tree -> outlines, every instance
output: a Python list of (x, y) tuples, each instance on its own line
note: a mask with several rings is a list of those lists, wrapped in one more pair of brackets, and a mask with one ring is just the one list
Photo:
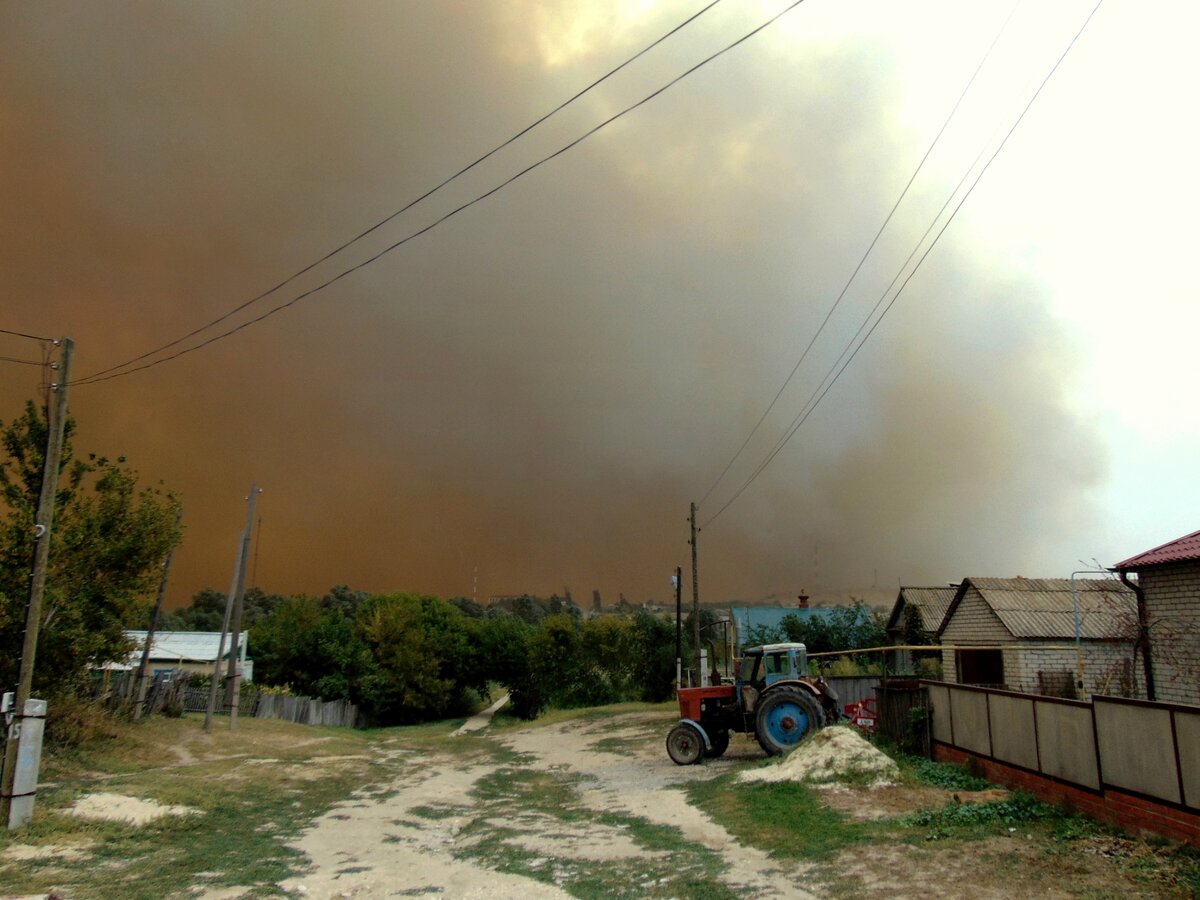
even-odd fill
[(521, 719), (532, 720), (546, 707), (548, 700), (542, 685), (536, 680), (531, 662), (530, 644), (535, 628), (513, 615), (486, 619), (479, 622), (476, 637), (480, 660), (486, 679), (498, 683), (508, 692), (510, 709)]
[(291, 686), (299, 694), (330, 700), (346, 699), (360, 702), (362, 678), (373, 668), (370, 653), (351, 620), (338, 609), (326, 607), (322, 601), (302, 595), (282, 599), (270, 614), (252, 625), (250, 638), (254, 651), (256, 680), (266, 684)]
[(222, 629), (226, 599), (226, 594), (207, 586), (195, 594), (190, 605), (177, 610), (164, 619), (160, 624), (161, 630), (176, 630), (217, 632)]
[(464, 707), (467, 688), (486, 689), (482, 669), (478, 662), (465, 618), (455, 607), (433, 596), (410, 594), (374, 596), (359, 609), (355, 627), (373, 658), (373, 667), (362, 678), (361, 693), (368, 712), (381, 724), (404, 724), (445, 717)]
[[(52, 694), (85, 680), (91, 666), (123, 658), (130, 648), (123, 630), (144, 626), (150, 600), (157, 588), (166, 555), (181, 539), (178, 498), (162, 488), (138, 488), (136, 470), (126, 467), (123, 456), (113, 462), (104, 457), (75, 458), (72, 445), (75, 423), (69, 419), (66, 425), (40, 630), (34, 689)], [(0, 497), (4, 519), (0, 523), (0, 683), (15, 683), (29, 587), (29, 572), (34, 548), (33, 527), (42, 481), (42, 468), (48, 428), (45, 414), (29, 401), (22, 416), (10, 423), (0, 435)]]
[(326, 607), (337, 610), (350, 619), (354, 619), (359, 609), (371, 596), (368, 592), (352, 589), (345, 585), (337, 585), (332, 587), (322, 600)]

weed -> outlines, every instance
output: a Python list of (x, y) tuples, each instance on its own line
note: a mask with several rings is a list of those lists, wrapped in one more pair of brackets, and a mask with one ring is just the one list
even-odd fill
[(926, 840), (933, 840), (951, 836), (956, 830), (977, 831), (989, 826), (998, 825), (1013, 827), (1031, 822), (1061, 819), (1068, 816), (1060, 807), (1040, 802), (1029, 793), (1019, 792), (1007, 800), (993, 803), (973, 804), (953, 803), (935, 810), (922, 810), (902, 820), (903, 825), (927, 828)]
[(938, 763), (923, 757), (899, 753), (894, 754), (903, 771), (908, 773), (921, 782), (950, 791), (966, 791), (984, 790), (992, 787), (991, 783), (984, 779), (974, 776), (962, 767), (948, 763)]

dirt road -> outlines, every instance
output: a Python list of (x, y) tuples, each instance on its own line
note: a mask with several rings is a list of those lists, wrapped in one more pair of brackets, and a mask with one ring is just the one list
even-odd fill
[(637, 713), (497, 732), (489, 727), (463, 733), (447, 751), (413, 750), (398, 738), (380, 747), (398, 774), (387, 788), (347, 799), (315, 823), (295, 845), (312, 859), (314, 870), (280, 885), (287, 890), (315, 897), (384, 897), (426, 895), (471, 898), (542, 898), (586, 894), (599, 896), (649, 894), (701, 896), (711, 893), (777, 898), (807, 898), (803, 868), (771, 860), (761, 851), (740, 845), (721, 826), (688, 804), (683, 788), (690, 780), (715, 777), (749, 758), (761, 759), (761, 750), (743, 738), (736, 738), (726, 757), (703, 766), (676, 767), (663, 750), (664, 723), (661, 715)]

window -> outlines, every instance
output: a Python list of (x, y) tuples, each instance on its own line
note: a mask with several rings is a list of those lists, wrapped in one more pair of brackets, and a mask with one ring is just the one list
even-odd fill
[(962, 684), (996, 686), (1005, 686), (1002, 650), (996, 649), (986, 650), (960, 650), (956, 652), (958, 676), (958, 682)]

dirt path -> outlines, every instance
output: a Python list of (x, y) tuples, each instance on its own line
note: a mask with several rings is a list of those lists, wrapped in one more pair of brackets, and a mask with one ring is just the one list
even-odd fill
[(382, 748), (399, 774), (383, 795), (352, 797), (317, 821), (295, 845), (311, 859), (313, 870), (281, 884), (285, 890), (314, 897), (381, 897), (429, 895), (469, 898), (542, 898), (570, 896), (562, 885), (590, 885), (592, 890), (664, 888), (683, 873), (695, 883), (719, 882), (737, 893), (769, 898), (805, 898), (802, 867), (782, 866), (757, 850), (740, 845), (718, 824), (688, 804), (681, 788), (692, 779), (714, 777), (756, 751), (735, 742), (728, 759), (686, 769), (671, 764), (661, 746), (661, 717), (633, 714), (598, 720), (579, 720), (518, 731), (467, 734), (461, 740), (477, 742), (470, 753), (430, 757), (395, 742)]

